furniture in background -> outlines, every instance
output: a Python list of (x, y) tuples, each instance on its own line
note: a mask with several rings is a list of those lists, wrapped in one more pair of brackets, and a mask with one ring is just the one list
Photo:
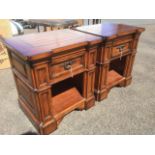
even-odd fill
[(12, 67), (12, 69), (18, 92), (18, 97), (19, 104), (22, 109), (40, 133), (41, 134), (48, 134), (55, 130), (62, 119), (65, 115), (72, 111), (76, 109), (80, 110), (87, 109), (95, 105), (94, 87), (95, 77), (96, 59), (97, 49), (98, 45), (101, 41), (100, 37), (98, 37), (79, 32), (73, 30), (65, 29), (66, 30), (52, 31), (41, 33), (31, 34), (15, 37), (9, 39), (3, 40), (8, 49)]
[[(48, 31), (60, 29), (72, 28), (84, 25), (84, 22), (87, 26), (88, 25), (100, 24), (101, 23), (101, 19), (29, 19), (30, 20), (26, 20), (26, 21), (28, 25), (32, 25), (37, 26), (38, 32), (41, 32), (40, 27), (43, 27), (43, 31)], [(85, 22), (83, 21), (85, 20)]]
[(32, 19), (28, 20), (29, 23), (37, 25), (38, 31), (39, 33), (40, 31), (40, 26), (43, 26), (43, 31), (47, 31), (51, 30), (62, 29), (71, 28), (79, 26), (81, 26), (81, 25), (83, 22), (83, 20), (77, 19), (78, 20), (74, 19)]
[(137, 53), (137, 46), (139, 38), (141, 34), (144, 30), (144, 28), (140, 28), (138, 27), (119, 24), (104, 23), (106, 24), (101, 24), (89, 26), (84, 26), (76, 28), (76, 30), (87, 34), (91, 34), (102, 38), (102, 43), (99, 51), (97, 57), (96, 70), (95, 91), (96, 101), (100, 101), (106, 98), (110, 89), (115, 86), (126, 86), (130, 84), (132, 80), (132, 73), (133, 65), (136, 53)]
[(100, 24), (101, 23), (101, 19), (88, 19), (87, 25), (88, 24), (89, 25)]

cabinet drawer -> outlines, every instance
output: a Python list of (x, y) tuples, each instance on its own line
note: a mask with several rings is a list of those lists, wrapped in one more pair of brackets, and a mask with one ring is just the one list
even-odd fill
[(53, 64), (50, 67), (50, 78), (54, 83), (59, 81), (73, 76), (84, 71), (85, 67), (84, 62), (84, 53), (80, 53), (79, 55), (74, 55), (74, 56), (73, 58), (71, 54), (69, 57), (65, 57), (67, 58), (66, 60), (64, 55), (63, 59), (64, 60), (59, 62), (59, 57), (58, 60), (54, 60), (54, 62), (58, 62)]
[(114, 57), (121, 56), (125, 53), (129, 52), (130, 50), (130, 44), (128, 41), (127, 43), (123, 43), (115, 46), (112, 48), (112, 52), (111, 56)]

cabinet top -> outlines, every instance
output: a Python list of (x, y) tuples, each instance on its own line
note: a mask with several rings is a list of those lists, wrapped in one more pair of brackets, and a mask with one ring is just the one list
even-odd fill
[(28, 34), (21, 36), (14, 37), (7, 39), (3, 39), (4, 44), (10, 49), (18, 55), (26, 60), (34, 60), (42, 58), (47, 57), (53, 54), (53, 53), (57, 53), (62, 51), (69, 50), (75, 48), (86, 46), (89, 44), (92, 45), (101, 42), (101, 38), (99, 37), (87, 34), (72, 30), (66, 29), (64, 30), (59, 30), (46, 32), (38, 33)]
[(121, 24), (106, 23), (102, 23), (102, 24), (91, 25), (78, 27), (74, 29), (76, 30), (90, 34), (91, 34), (102, 37), (104, 39), (116, 39), (114, 38), (118, 37), (134, 33), (138, 32), (142, 32), (146, 29), (143, 28)]

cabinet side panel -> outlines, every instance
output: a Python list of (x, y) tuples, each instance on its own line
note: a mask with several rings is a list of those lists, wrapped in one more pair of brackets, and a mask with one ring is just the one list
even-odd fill
[(27, 62), (23, 60), (13, 53), (12, 51), (8, 50), (9, 54), (9, 56), (11, 64), (13, 71), (18, 72), (16, 73), (20, 74), (20, 78), (24, 79), (24, 81), (28, 83), (32, 86), (34, 86), (32, 78), (31, 69), (30, 64)]
[(29, 110), (29, 112), (30, 110), (32, 114), (33, 112), (34, 117), (39, 120), (39, 115), (37, 106), (34, 92), (26, 85), (15, 75), (14, 74), (15, 79), (18, 92), (19, 99), (22, 100), (25, 105)]

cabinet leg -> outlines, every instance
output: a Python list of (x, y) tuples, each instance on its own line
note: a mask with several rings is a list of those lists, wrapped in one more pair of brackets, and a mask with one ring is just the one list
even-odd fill
[(81, 111), (85, 109), (85, 105), (84, 104), (80, 105), (77, 109), (76, 107), (76, 110), (80, 110)]
[(50, 117), (45, 121), (39, 121), (34, 115), (28, 107), (26, 103), (21, 99), (20, 98), (18, 99), (19, 105), (24, 113), (26, 114), (29, 119), (39, 132), (41, 134), (49, 134), (55, 130), (57, 129), (57, 124), (56, 120)]
[(49, 120), (49, 121), (45, 123), (41, 123), (39, 127), (39, 130), (40, 134), (49, 134), (56, 130), (57, 128), (57, 124), (55, 120), (53, 119)]
[(85, 110), (87, 110), (94, 106), (95, 104), (95, 98), (93, 97), (94, 98), (87, 99), (85, 102)]
[(128, 77), (117, 86), (122, 87), (126, 87), (131, 84), (132, 80), (132, 77)]
[(95, 92), (95, 97), (96, 101), (101, 101), (107, 98), (108, 97), (108, 93), (107, 89), (105, 89), (100, 92)]

